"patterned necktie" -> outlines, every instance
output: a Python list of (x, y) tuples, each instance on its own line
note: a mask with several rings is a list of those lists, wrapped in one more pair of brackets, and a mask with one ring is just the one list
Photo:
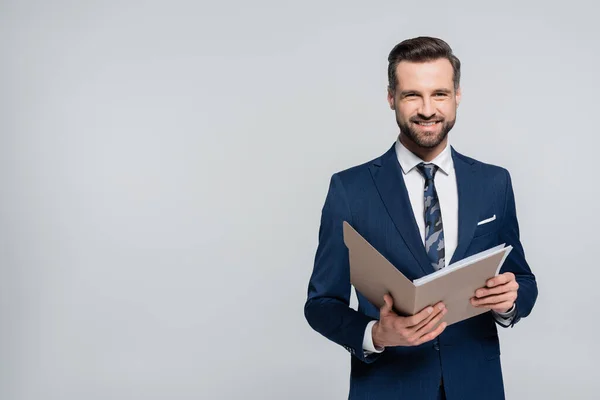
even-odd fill
[(445, 248), (442, 219), (441, 210), (437, 194), (434, 183), (434, 177), (438, 169), (436, 165), (429, 163), (420, 163), (417, 167), (425, 179), (424, 192), (424, 210), (425, 232), (425, 247), (433, 268), (437, 271), (445, 266)]

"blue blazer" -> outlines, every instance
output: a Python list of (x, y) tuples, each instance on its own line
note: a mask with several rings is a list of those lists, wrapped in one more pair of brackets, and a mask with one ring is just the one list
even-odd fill
[[(504, 392), (496, 321), (489, 312), (449, 326), (437, 339), (415, 347), (389, 347), (382, 353), (365, 356), (362, 348), (364, 333), (368, 323), (379, 318), (379, 310), (357, 291), (358, 311), (349, 308), (350, 284), (348, 250), (343, 241), (342, 223), (345, 219), (367, 240), (408, 278), (412, 280), (434, 272), (423, 246), (393, 145), (384, 155), (376, 159), (333, 175), (322, 211), (314, 268), (310, 279), (304, 313), (310, 326), (325, 337), (347, 349), (351, 353), (350, 399), (436, 399), (442, 378), (448, 399), (475, 400), (504, 399)], [(514, 272), (519, 285), (516, 312), (511, 327), (532, 311), (538, 292), (535, 277), (527, 263), (520, 240), (514, 195), (509, 172), (503, 168), (483, 163), (460, 154), (451, 148), (456, 175), (459, 205), (458, 243), (451, 263), (504, 242), (513, 247), (500, 272)], [(493, 216), (498, 217), (493, 222), (477, 226), (477, 222)]]

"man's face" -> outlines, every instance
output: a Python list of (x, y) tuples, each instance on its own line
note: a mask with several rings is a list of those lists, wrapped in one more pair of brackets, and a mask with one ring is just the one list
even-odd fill
[(456, 110), (461, 98), (460, 88), (455, 92), (453, 81), (453, 67), (447, 59), (443, 58), (434, 61), (418, 63), (402, 61), (397, 65), (396, 73), (398, 84), (394, 94), (388, 89), (388, 101), (391, 107), (395, 112), (398, 125), (402, 133), (419, 146), (425, 148), (433, 148), (442, 143), (454, 125), (456, 117)]

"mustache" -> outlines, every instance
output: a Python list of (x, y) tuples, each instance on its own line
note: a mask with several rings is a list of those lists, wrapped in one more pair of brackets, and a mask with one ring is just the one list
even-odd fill
[(412, 117), (414, 118), (410, 118), (410, 122), (418, 123), (421, 122), (427, 123), (428, 122), (440, 122), (444, 121), (444, 118), (436, 117), (424, 118), (416, 117)]

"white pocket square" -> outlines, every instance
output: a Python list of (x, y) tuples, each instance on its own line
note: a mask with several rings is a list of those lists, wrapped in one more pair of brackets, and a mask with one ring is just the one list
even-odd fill
[(494, 221), (496, 219), (496, 215), (494, 214), (493, 216), (487, 219), (481, 221), (477, 223), (478, 226), (481, 225)]

